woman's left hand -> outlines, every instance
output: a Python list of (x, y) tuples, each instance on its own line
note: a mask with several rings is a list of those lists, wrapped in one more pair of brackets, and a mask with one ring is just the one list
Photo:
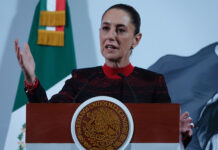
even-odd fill
[(192, 118), (188, 116), (190, 115), (188, 114), (190, 113), (186, 112), (180, 115), (180, 134), (182, 134), (184, 136), (192, 136), (192, 128), (194, 128), (194, 124), (192, 122)]

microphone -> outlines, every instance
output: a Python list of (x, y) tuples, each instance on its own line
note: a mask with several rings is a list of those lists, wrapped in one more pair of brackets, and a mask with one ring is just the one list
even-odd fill
[(135, 102), (137, 101), (137, 99), (136, 95), (134, 91), (130, 85), (125, 75), (119, 72), (118, 71), (118, 75), (126, 82), (128, 87), (130, 90), (132, 95)]
[(82, 91), (83, 93), (86, 87), (87, 87), (90, 82), (91, 81), (100, 74), (96, 73), (94, 74), (93, 74), (89, 76), (87, 81), (83, 86), (80, 91), (79, 91), (75, 97), (73, 102), (75, 103), (78, 98), (82, 93)]

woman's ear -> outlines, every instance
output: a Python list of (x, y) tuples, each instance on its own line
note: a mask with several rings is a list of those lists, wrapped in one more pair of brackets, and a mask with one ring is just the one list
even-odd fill
[(143, 34), (139, 33), (135, 35), (133, 41), (131, 48), (134, 49), (139, 43), (142, 37), (142, 35)]

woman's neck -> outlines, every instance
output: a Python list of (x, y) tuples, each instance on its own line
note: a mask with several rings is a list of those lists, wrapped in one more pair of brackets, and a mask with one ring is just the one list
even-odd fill
[(105, 63), (108, 67), (115, 68), (123, 68), (129, 65), (130, 64), (129, 60), (124, 62), (116, 61), (106, 60)]
[(108, 77), (112, 79), (121, 79), (121, 76), (118, 74), (123, 74), (124, 76), (128, 76), (133, 72), (134, 68), (130, 62), (127, 66), (123, 67), (116, 68), (118, 67), (113, 67), (113, 68), (109, 66), (105, 63), (103, 67), (102, 66), (104, 74)]

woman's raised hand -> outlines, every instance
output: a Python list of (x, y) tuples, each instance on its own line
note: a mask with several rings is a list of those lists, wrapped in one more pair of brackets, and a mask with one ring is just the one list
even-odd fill
[(35, 82), (36, 77), (35, 72), (35, 62), (30, 50), (29, 45), (26, 43), (24, 43), (24, 50), (25, 48), (24, 52), (23, 49), (22, 51), (18, 43), (18, 39), (16, 39), (15, 42), (15, 50), (16, 54), (19, 64), (21, 67), (24, 74), (25, 80), (27, 82), (31, 84)]
[(182, 135), (191, 136), (192, 136), (192, 128), (194, 128), (194, 124), (192, 123), (192, 119), (193, 118), (189, 117), (189, 113), (187, 112), (186, 112), (180, 115), (180, 132)]

